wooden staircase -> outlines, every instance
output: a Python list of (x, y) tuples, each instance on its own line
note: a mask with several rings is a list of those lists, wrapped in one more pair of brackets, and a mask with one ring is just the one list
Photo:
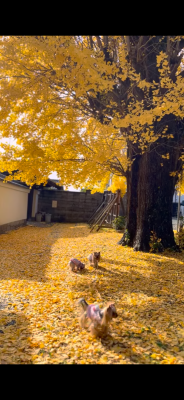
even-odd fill
[(112, 227), (112, 224), (113, 220), (119, 216), (120, 203), (121, 203), (123, 210), (124, 208), (123, 203), (121, 197), (121, 191), (119, 190), (118, 189), (116, 193), (104, 193), (104, 198), (102, 203), (101, 204), (95, 211), (91, 217), (88, 222), (90, 226), (91, 230), (89, 231), (92, 232), (94, 228), (98, 232), (100, 228), (105, 227)]

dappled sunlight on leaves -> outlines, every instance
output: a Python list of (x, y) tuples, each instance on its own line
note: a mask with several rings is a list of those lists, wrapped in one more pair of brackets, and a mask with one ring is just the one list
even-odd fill
[[(112, 231), (104, 230), (90, 234), (87, 224), (56, 224), (46, 229), (29, 226), (18, 229), (0, 237), (0, 252), (1, 256), (0, 275), (0, 363), (82, 363), (103, 363), (164, 363), (168, 364), (184, 362), (184, 303), (183, 299), (184, 279), (184, 269), (183, 254), (166, 253), (159, 255), (135, 252), (130, 248), (116, 245), (122, 234)], [(82, 296), (90, 303), (94, 302), (104, 307), (107, 301), (115, 301), (118, 314), (118, 318), (111, 323), (109, 334), (104, 339), (93, 339), (87, 330), (81, 330), (78, 321), (79, 311), (77, 302)], [(68, 267), (68, 263), (71, 257), (76, 257), (86, 264), (86, 270), (76, 273), (71, 273)], [(93, 251), (100, 251), (102, 256), (97, 273), (87, 262), (87, 257)]]

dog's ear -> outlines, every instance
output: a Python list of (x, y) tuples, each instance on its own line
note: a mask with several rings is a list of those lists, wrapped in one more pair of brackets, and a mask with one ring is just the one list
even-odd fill
[(110, 314), (111, 312), (112, 317), (116, 317), (117, 315), (116, 308), (115, 307), (115, 303), (109, 302), (107, 306), (107, 310)]
[(108, 307), (112, 306), (110, 307), (115, 307), (115, 303), (111, 302), (108, 302), (107, 305)]
[(107, 313), (111, 320), (113, 317), (113, 310), (111, 306), (112, 305), (108, 305), (106, 311), (107, 309)]
[(118, 316), (115, 305), (115, 303), (111, 303), (109, 306), (109, 308), (111, 311), (112, 318), (117, 318)]

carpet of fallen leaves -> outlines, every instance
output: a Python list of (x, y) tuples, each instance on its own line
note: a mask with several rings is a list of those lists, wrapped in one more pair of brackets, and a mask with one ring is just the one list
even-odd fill
[[(179, 364), (184, 362), (184, 260), (183, 253), (165, 253), (161, 255), (146, 254), (141, 252), (135, 252), (130, 248), (116, 245), (122, 234), (109, 229), (104, 229), (98, 232), (90, 233), (87, 224), (55, 224), (46, 228), (27, 226), (0, 236), (0, 364), (8, 364), (31, 364), (55, 363), (68, 364), (76, 363), (83, 364), (135, 364), (152, 364), (156, 363), (167, 364)], [(90, 303), (97, 303), (103, 307), (109, 299), (115, 301), (119, 317), (111, 323), (109, 335), (104, 339), (93, 339), (86, 330), (81, 330), (78, 323), (79, 312), (76, 302), (82, 296)], [(102, 258), (97, 274), (94, 269), (87, 264), (87, 256), (94, 250), (101, 251)], [(86, 264), (86, 270), (75, 274), (70, 272), (67, 264), (71, 257), (76, 257)]]

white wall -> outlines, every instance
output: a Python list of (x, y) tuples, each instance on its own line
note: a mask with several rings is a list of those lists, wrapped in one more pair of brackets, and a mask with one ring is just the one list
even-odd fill
[(4, 183), (0, 180), (0, 225), (6, 224), (12, 222), (18, 221), (20, 220), (27, 219), (28, 194), (30, 191), (29, 189), (16, 185), (9, 183)]

